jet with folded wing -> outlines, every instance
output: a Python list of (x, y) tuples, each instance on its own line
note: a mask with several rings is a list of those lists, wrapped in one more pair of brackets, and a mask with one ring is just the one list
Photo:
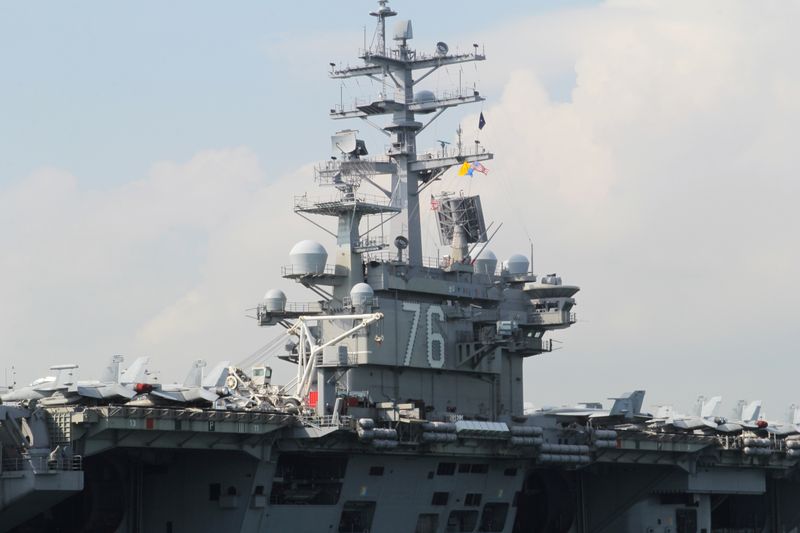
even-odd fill
[(625, 393), (617, 398), (608, 398), (615, 401), (610, 409), (604, 409), (600, 403), (585, 403), (570, 407), (544, 408), (534, 413), (538, 415), (553, 416), (561, 421), (576, 420), (574, 419), (605, 421), (611, 422), (618, 421), (625, 421), (629, 422), (650, 419), (651, 415), (641, 411), (645, 394), (645, 390), (637, 390), (632, 392)]
[(790, 435), (800, 433), (800, 406), (793, 404), (789, 406), (789, 409), (785, 421), (775, 422), (768, 421), (765, 429), (769, 433), (781, 437)]
[(63, 365), (55, 365), (49, 368), (57, 374), (36, 379), (30, 385), (10, 390), (0, 396), (1, 403), (18, 402), (35, 400), (39, 401), (50, 397), (60, 391), (65, 390), (74, 384), (74, 370), (79, 366), (75, 364), (67, 364)]
[(205, 361), (199, 360), (194, 362), (189, 373), (182, 383), (141, 385), (136, 389), (147, 394), (133, 400), (129, 405), (151, 405), (175, 403), (181, 404), (196, 405), (212, 404), (220, 398), (228, 394), (224, 384), (228, 374), (229, 361), (224, 361), (215, 366), (207, 375), (204, 373)]
[(101, 401), (122, 400), (128, 400), (136, 396), (134, 385), (145, 380), (147, 373), (147, 366), (149, 362), (149, 357), (139, 357), (126, 369), (122, 371), (121, 364), (125, 358), (116, 354), (104, 370), (99, 381), (78, 381), (77, 386), (68, 392), (81, 398), (89, 398)]
[(728, 433), (737, 433), (747, 429), (763, 429), (767, 427), (767, 422), (761, 419), (761, 408), (762, 404), (761, 400), (756, 400), (749, 402), (740, 400), (734, 410), (733, 415), (731, 420), (726, 420), (717, 426), (717, 431)]
[(694, 414), (690, 415), (679, 414), (674, 412), (672, 406), (661, 406), (652, 420), (648, 421), (648, 426), (659, 428), (666, 430), (671, 429), (690, 431), (709, 429), (716, 429), (721, 420), (716, 415), (716, 411), (722, 400), (722, 396), (715, 396), (708, 399), (701, 395), (697, 401)]

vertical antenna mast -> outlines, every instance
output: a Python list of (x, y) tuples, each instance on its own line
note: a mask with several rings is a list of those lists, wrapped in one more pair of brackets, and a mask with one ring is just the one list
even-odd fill
[[(378, 27), (377, 31), (378, 35), (378, 42), (376, 48), (375, 53), (386, 56), (385, 29), (385, 19), (389, 17), (397, 15), (397, 13), (387, 6), (389, 0), (379, 0), (378, 2), (380, 6), (378, 10), (370, 13), (370, 15), (378, 18)], [(365, 45), (365, 54), (367, 51)]]
[[(418, 192), (420, 185), (439, 178), (450, 167), (469, 162), (492, 159), (492, 154), (482, 149), (467, 155), (460, 152), (456, 155), (442, 153), (435, 157), (418, 158), (416, 142), (417, 135), (444, 112), (448, 108), (484, 100), (476, 89), (469, 96), (460, 91), (454, 95), (438, 96), (430, 91), (415, 91), (415, 86), (440, 67), (467, 62), (485, 60), (476, 46), (471, 53), (450, 54), (448, 45), (439, 41), (433, 54), (423, 54), (411, 49), (408, 43), (413, 37), (411, 21), (401, 20), (396, 23), (391, 39), (397, 42), (395, 49), (388, 49), (386, 39), (386, 19), (398, 14), (387, 5), (389, 0), (378, 0), (379, 8), (369, 14), (377, 18), (377, 42), (372, 50), (365, 50), (362, 58), (365, 65), (356, 67), (334, 68), (329, 74), (333, 78), (365, 77), (394, 85), (395, 91), (393, 96), (384, 91), (375, 102), (356, 105), (353, 109), (331, 110), (330, 117), (336, 119), (359, 118), (373, 125), (371, 118), (382, 114), (391, 118), (386, 126), (374, 126), (391, 138), (390, 146), (387, 152), (389, 163), (373, 163), (391, 176), (391, 205), (403, 212), (392, 221), (395, 236), (408, 237), (408, 263), (413, 266), (422, 266), (422, 246)], [(432, 116), (424, 123), (417, 120), (417, 114)], [(418, 70), (424, 71), (415, 80), (414, 72)]]

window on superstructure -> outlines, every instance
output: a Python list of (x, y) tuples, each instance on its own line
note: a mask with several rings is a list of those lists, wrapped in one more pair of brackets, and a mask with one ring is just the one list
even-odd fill
[(480, 506), (481, 500), (483, 495), (479, 493), (467, 493), (465, 497), (464, 505), (468, 507), (475, 507)]
[(446, 527), (446, 532), (451, 533), (462, 533), (473, 532), (478, 519), (478, 511), (472, 510), (454, 510), (449, 515)]
[(448, 502), (449, 498), (449, 492), (434, 492), (432, 498), (431, 505), (442, 506), (446, 506)]
[(371, 466), (369, 471), (369, 475), (372, 476), (383, 476), (384, 474), (384, 466)]
[(415, 533), (437, 533), (438, 527), (439, 515), (432, 513), (424, 513), (419, 515), (417, 523), (415, 530)]
[(515, 467), (509, 467), (511, 468), (507, 468), (503, 471), (505, 476), (513, 477), (517, 475), (517, 468)]
[(368, 532), (371, 530), (376, 503), (373, 501), (349, 501), (344, 504), (338, 529), (340, 533)]
[(454, 475), (456, 468), (456, 463), (443, 462), (438, 464), (437, 475)]
[(472, 464), (470, 470), (471, 474), (484, 474), (488, 473), (488, 464)]
[(221, 483), (213, 483), (209, 485), (209, 501), (219, 501), (221, 493)]
[(504, 530), (509, 506), (508, 503), (491, 502), (485, 504), (481, 517), (481, 521), (479, 530), (483, 532), (500, 532)]

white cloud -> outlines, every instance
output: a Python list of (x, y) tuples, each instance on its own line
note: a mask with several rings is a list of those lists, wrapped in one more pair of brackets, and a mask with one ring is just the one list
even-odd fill
[[(563, 271), (568, 281), (583, 286), (577, 311), (584, 322), (559, 336), (567, 349), (527, 363), (528, 397), (538, 404), (599, 398), (635, 387), (648, 387), (651, 401), (689, 403), (697, 393), (722, 393), (732, 403), (740, 396), (763, 395), (776, 414), (796, 398), (791, 377), (800, 367), (794, 360), (791, 317), (800, 288), (793, 272), (800, 257), (794, 234), (800, 223), (797, 209), (796, 152), (790, 145), (800, 114), (790, 91), (800, 82), (800, 69), (791, 56), (799, 41), (782, 7), (735, 3), (610, 3), (597, 8), (555, 13), (523, 21), (483, 37), (492, 51), (482, 76), (503, 87), (501, 96), (484, 109), (488, 124), (480, 139), (497, 153), (489, 176), (445, 183), (442, 188), (480, 191), (488, 215), (506, 223), (493, 248), (503, 254), (528, 250), (523, 225), (532, 233), (536, 248), (535, 261), (538, 272)], [(576, 82), (567, 103), (552, 97), (553, 87), (573, 68)], [(476, 115), (462, 123), (470, 134), (475, 131)]]
[[(106, 191), (83, 190), (76, 178), (63, 171), (43, 168), (1, 192), (0, 209), (3, 219), (0, 241), (5, 251), (0, 262), (0, 277), (5, 281), (0, 310), (0, 350), (3, 366), (16, 365), (23, 381), (42, 373), (50, 364), (76, 360), (89, 372), (110, 354), (151, 355), (166, 375), (178, 378), (193, 359), (242, 359), (272, 336), (245, 317), (245, 308), (257, 303), (264, 289), (275, 280), (294, 237), (290, 231), (291, 189), (303, 182), (298, 174), (270, 183), (252, 152), (241, 148), (200, 152), (185, 163), (159, 162), (144, 178)], [(310, 169), (305, 168), (302, 178), (310, 177)]]

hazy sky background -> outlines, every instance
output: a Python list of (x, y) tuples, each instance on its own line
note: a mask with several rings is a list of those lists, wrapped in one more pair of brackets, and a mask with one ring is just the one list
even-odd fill
[[(421, 136), (420, 147), (451, 140), (461, 119), (468, 144), (477, 137), (477, 112), (483, 111), (488, 122), (479, 139), (497, 154), (488, 177), (457, 178), (452, 171), (432, 189), (481, 193), (487, 219), (505, 223), (492, 248), (501, 257), (528, 251), (528, 233), (535, 243), (534, 270), (560, 273), (567, 283), (579, 284), (577, 325), (556, 335), (563, 349), (525, 362), (527, 400), (539, 405), (603, 399), (634, 388), (648, 389), (647, 404), (673, 403), (687, 411), (697, 395), (724, 395), (723, 415), (741, 398), (763, 398), (767, 416), (781, 419), (790, 402), (800, 403), (796, 300), (800, 297), (797, 127), (800, 122), (800, 40), (795, 27), (800, 4), (784, 2), (496, 2), (392, 2), (393, 7), (414, 21), (414, 47), (429, 52), (440, 39), (461, 50), (485, 44), (488, 62), (447, 68), (428, 78), (424, 88), (442, 90), (475, 84), (488, 102), (448, 113)], [(243, 360), (279, 332), (259, 328), (245, 316), (269, 287), (284, 288), (293, 300), (314, 300), (278, 276), (294, 241), (314, 237), (332, 249), (329, 237), (291, 213), (292, 195), (315, 190), (310, 165), (329, 156), (329, 134), (343, 127), (361, 128), (373, 154), (386, 142), (360, 123), (330, 122), (326, 112), (340, 100), (376, 94), (380, 87), (326, 79), (329, 61), (354, 63), (357, 50), (373, 33), (372, 1), (270, 3), (258, 2), (0, 3), (0, 370), (16, 365), (20, 384), (44, 374), (51, 363), (80, 362), (83, 378), (94, 378), (110, 354), (151, 355), (166, 380), (181, 379), (195, 358)], [(427, 253), (436, 255), (435, 229), (428, 211), (422, 214)], [(275, 360), (276, 375), (289, 376), (292, 367)]]

